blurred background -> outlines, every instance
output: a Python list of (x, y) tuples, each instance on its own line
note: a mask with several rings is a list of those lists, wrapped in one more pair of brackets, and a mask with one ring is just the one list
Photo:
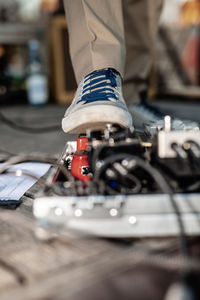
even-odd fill
[[(71, 102), (76, 85), (69, 55), (67, 31), (67, 28), (62, 1), (56, 0), (0, 0), (0, 105), (22, 104), (40, 107), (48, 103), (52, 103), (60, 105), (65, 105)], [(151, 99), (184, 99), (186, 102), (200, 99), (200, 0), (166, 0), (160, 22), (160, 26), (159, 35), (156, 47), (156, 59), (153, 65), (149, 80), (150, 84), (149, 93)]]
[(161, 17), (159, 34), (156, 51), (157, 51), (157, 60), (155, 61), (156, 77), (155, 84), (157, 91), (160, 95), (167, 94), (171, 95), (184, 96), (192, 99), (196, 98), (200, 98), (200, 88), (199, 90), (200, 82), (200, 0), (166, 0), (164, 8)]
[(33, 0), (29, 1), (23, 0), (8, 0), (6, 1), (0, 0), (0, 97), (0, 104), (15, 104), (26, 103), (36, 106), (40, 106), (52, 101), (60, 104), (70, 102), (73, 95), (73, 92), (76, 87), (68, 51), (67, 27), (64, 15), (64, 10), (62, 5), (62, 1), (54, 0)]

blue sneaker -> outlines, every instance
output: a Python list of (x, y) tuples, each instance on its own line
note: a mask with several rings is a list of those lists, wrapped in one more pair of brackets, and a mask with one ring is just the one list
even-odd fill
[(132, 119), (131, 115), (128, 111), (127, 107), (122, 95), (121, 78), (118, 72), (112, 68), (108, 68), (92, 72), (84, 78), (80, 83), (72, 103), (66, 112), (62, 121), (62, 127), (65, 132), (78, 134), (86, 132), (87, 129), (102, 130), (106, 129), (106, 124), (116, 124), (122, 127), (131, 127), (132, 123)]

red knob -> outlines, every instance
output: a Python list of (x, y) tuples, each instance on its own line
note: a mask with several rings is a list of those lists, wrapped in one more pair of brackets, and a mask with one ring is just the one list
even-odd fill
[(77, 140), (77, 151), (87, 151), (88, 149), (88, 138), (84, 137), (78, 137)]

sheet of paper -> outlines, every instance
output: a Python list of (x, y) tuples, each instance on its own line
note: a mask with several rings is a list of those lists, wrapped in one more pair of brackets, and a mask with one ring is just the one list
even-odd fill
[[(26, 176), (17, 176), (13, 174), (0, 174), (0, 204), (3, 202), (11, 202), (9, 201), (16, 202), (20, 200), (20, 199), (23, 195), (37, 180)], [(42, 176), (47, 172), (51, 165), (46, 163), (28, 162), (26, 163), (16, 164), (9, 168), (11, 170), (20, 170), (25, 171), (29, 173), (38, 177)]]

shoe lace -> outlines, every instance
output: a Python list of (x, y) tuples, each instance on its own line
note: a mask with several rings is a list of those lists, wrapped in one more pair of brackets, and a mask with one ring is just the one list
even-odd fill
[[(77, 103), (84, 101), (87, 103), (94, 102), (99, 100), (110, 101), (110, 98), (115, 98), (113, 99), (118, 100), (118, 96), (117, 98), (115, 91), (116, 93), (115, 87), (117, 87), (117, 71), (111, 68), (107, 68), (109, 69), (105, 69), (97, 71), (96, 71), (86, 76), (84, 80), (84, 85), (81, 98)], [(89, 83), (85, 82), (89, 81)]]

